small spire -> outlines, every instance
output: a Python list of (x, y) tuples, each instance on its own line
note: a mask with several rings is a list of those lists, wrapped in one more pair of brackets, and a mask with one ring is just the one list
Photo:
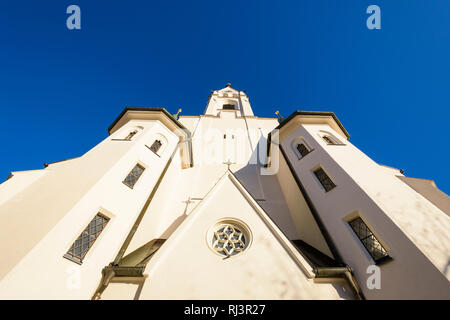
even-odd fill
[(226, 87), (231, 87), (231, 83), (227, 83)]
[(173, 115), (176, 119), (179, 119), (179, 114), (183, 111), (181, 110), (183, 109), (179, 108), (177, 113)]
[(283, 121), (285, 118), (286, 117), (281, 116), (278, 110), (275, 112), (275, 113), (279, 119), (279, 122)]

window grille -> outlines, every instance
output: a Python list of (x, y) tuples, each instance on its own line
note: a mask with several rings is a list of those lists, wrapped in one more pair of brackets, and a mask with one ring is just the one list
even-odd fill
[(128, 187), (133, 188), (139, 178), (142, 174), (145, 169), (144, 167), (139, 164), (137, 164), (131, 171), (124, 180), (123, 183), (128, 186)]
[(389, 257), (388, 253), (375, 236), (360, 217), (358, 217), (348, 222), (349, 224), (364, 246), (373, 259), (377, 262), (384, 260)]
[(297, 149), (301, 156), (303, 157), (309, 153), (310, 152), (306, 146), (302, 143), (298, 143), (300, 144), (297, 144)]
[(108, 218), (99, 213), (98, 213), (84, 230), (75, 241), (64, 257), (77, 263), (81, 264), (86, 254), (105, 227), (109, 220)]
[(314, 173), (318, 179), (321, 184), (327, 192), (331, 190), (337, 186), (334, 183), (328, 176), (322, 168), (320, 168), (316, 170), (315, 169)]
[(161, 141), (159, 140), (155, 140), (152, 145), (151, 144), (150, 150), (157, 154), (162, 145)]
[(215, 251), (220, 254), (226, 257), (232, 256), (237, 254), (241, 252), (246, 248), (247, 244), (247, 238), (244, 232), (234, 225), (227, 224), (219, 227), (217, 231), (214, 232), (212, 242), (212, 246)]

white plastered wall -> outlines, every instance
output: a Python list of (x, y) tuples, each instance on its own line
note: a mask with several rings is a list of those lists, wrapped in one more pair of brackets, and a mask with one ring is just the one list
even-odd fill
[[(389, 170), (378, 165), (349, 142), (345, 140), (345, 145), (328, 145), (318, 136), (321, 130), (327, 131), (344, 140), (327, 125), (302, 125), (294, 122), (286, 128), (282, 138), (282, 145), (335, 243), (345, 262), (353, 268), (365, 295), (370, 299), (417, 299), (450, 298), (450, 292), (448, 263), (450, 258), (449, 236), (450, 218), (427, 200), (403, 183)], [(366, 271), (374, 262), (348, 225), (347, 220), (359, 213), (389, 252), (393, 260), (381, 266), (381, 290), (368, 290), (365, 284), (369, 275)], [(315, 151), (299, 161), (290, 145), (291, 141), (300, 136), (304, 137)], [(338, 187), (326, 193), (311, 171), (321, 165)]]
[[(341, 278), (330, 282), (314, 282), (311, 268), (301, 256), (276, 229), (270, 221), (262, 218), (263, 213), (243, 195), (244, 190), (237, 187), (238, 183), (226, 172), (218, 183), (188, 216), (152, 259), (146, 269), (147, 278), (139, 294), (139, 299), (352, 299), (352, 293)], [(248, 227), (251, 235), (251, 243), (241, 254), (225, 259), (210, 248), (210, 229), (224, 219), (237, 221)], [(127, 293), (121, 289), (124, 285), (108, 285), (103, 298), (135, 298), (137, 286), (127, 285)]]
[[(4, 216), (10, 214), (9, 208), (13, 208), (18, 221), (6, 221), (11, 224), (23, 225), (27, 230), (17, 233), (14, 227), (8, 228), (2, 234), (2, 245), (6, 239), (29, 234), (32, 241), (21, 239), (3, 250), (5, 255), (15, 259), (12, 268), (3, 261), (2, 266), (6, 274), (0, 282), (0, 299), (90, 299), (100, 281), (102, 268), (113, 260), (162, 171), (179, 140), (177, 136), (170, 131), (158, 121), (131, 121), (126, 125), (131, 127), (140, 126), (144, 129), (130, 141), (111, 140), (115, 138), (123, 138), (120, 130), (105, 140), (78, 159), (46, 169), (51, 173), (52, 180), (42, 181), (42, 186), (37, 182), (14, 198), (15, 203), (9, 202), (10, 206), (0, 206), (0, 215)], [(81, 266), (62, 257), (97, 212), (101, 212), (111, 219), (87, 254)], [(138, 161), (147, 168), (132, 190), (121, 182)], [(168, 139), (168, 145), (160, 158), (144, 145), (151, 143), (156, 133), (162, 134)]]

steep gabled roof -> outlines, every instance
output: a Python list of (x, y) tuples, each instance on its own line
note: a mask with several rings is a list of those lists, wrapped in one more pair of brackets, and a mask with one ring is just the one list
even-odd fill
[[(216, 189), (228, 180), (230, 181), (248, 202), (261, 219), (272, 234), (276, 237), (288, 254), (300, 268), (308, 278), (315, 278), (314, 269), (315, 265), (309, 263), (302, 253), (284, 234), (281, 230), (268, 215), (265, 211), (246, 189), (230, 169), (228, 169), (216, 183), (211, 188), (206, 195), (189, 214), (189, 215), (178, 227), (167, 241), (166, 241), (169, 246), (172, 240), (177, 237), (177, 234), (182, 233), (184, 228), (188, 225), (190, 220), (195, 216), (197, 212), (201, 210), (202, 206), (215, 196), (215, 189)], [(160, 250), (163, 255), (164, 247)]]

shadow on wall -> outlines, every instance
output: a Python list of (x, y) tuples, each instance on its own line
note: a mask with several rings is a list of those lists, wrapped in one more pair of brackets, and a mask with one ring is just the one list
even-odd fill
[(161, 234), (160, 238), (164, 239), (168, 239), (183, 221), (186, 219), (187, 215), (187, 211), (189, 204), (190, 203), (186, 203), (186, 206), (184, 211), (183, 214), (176, 218), (168, 228)]
[[(264, 171), (267, 159), (267, 140), (262, 134), (260, 139), (252, 152), (249, 163), (238, 170), (233, 172), (236, 177), (244, 187), (258, 203), (270, 218), (285, 235), (292, 234), (292, 219), (289, 210), (286, 205), (284, 197), (276, 173), (271, 175), (264, 174)], [(271, 196), (267, 200), (267, 195)]]

